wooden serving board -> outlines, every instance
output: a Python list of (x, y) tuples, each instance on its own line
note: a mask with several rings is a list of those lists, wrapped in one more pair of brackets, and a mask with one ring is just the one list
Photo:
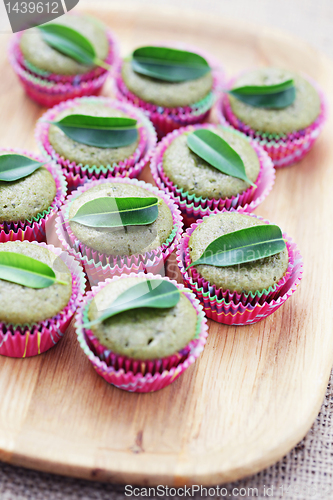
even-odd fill
[[(178, 380), (160, 392), (149, 394), (130, 394), (112, 387), (97, 375), (78, 345), (72, 326), (64, 338), (53, 350), (35, 358), (19, 360), (0, 357), (0, 459), (18, 465), (62, 474), (121, 483), (154, 485), (217, 484), (251, 474), (272, 464), (290, 450), (307, 432), (320, 409), (333, 360), (332, 306), (332, 230), (333, 144), (331, 136), (332, 120), (328, 121), (323, 134), (313, 150), (301, 163), (277, 172), (277, 180), (272, 192), (256, 212), (277, 224), (298, 242), (305, 261), (305, 276), (295, 295), (273, 315), (255, 325), (243, 327), (228, 327), (211, 322), (208, 343), (201, 358)], [(193, 13), (152, 8), (141, 11), (139, 4), (131, 7), (124, 3), (105, 10), (95, 7), (94, 13), (109, 25), (119, 37), (124, 55), (136, 46), (159, 40), (179, 40), (199, 45), (221, 59), (229, 75), (251, 66), (272, 64), (306, 72), (318, 81), (333, 104), (333, 65), (328, 59), (292, 37), (273, 30)], [(6, 37), (2, 34), (0, 55), (0, 146), (36, 148), (33, 136), (34, 125), (43, 110), (27, 98), (5, 58)], [(168, 272), (174, 273), (175, 261), (171, 259)], [(142, 178), (152, 180), (147, 171)]]

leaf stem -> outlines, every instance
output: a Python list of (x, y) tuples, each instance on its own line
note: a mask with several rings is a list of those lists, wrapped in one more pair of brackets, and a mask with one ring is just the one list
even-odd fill
[(197, 261), (195, 261), (190, 264), (190, 265), (185, 268), (185, 272), (186, 271), (190, 268), (196, 265)]
[(64, 281), (55, 279), (55, 283), (57, 283), (63, 285), (68, 285), (69, 283)]
[(107, 63), (98, 58), (95, 58), (94, 60), (94, 64), (96, 64), (96, 65), (101, 67), (107, 70), (108, 71), (112, 70), (111, 69), (111, 66)]

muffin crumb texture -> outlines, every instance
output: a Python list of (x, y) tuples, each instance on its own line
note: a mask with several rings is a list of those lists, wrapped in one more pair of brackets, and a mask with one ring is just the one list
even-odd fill
[[(157, 359), (173, 355), (182, 349), (195, 337), (197, 318), (197, 312), (187, 297), (181, 293), (179, 302), (174, 307), (166, 309), (158, 309), (148, 308), (134, 309), (121, 313), (90, 328), (101, 344), (117, 354), (140, 360)], [(107, 309), (117, 297), (131, 287), (146, 280), (144, 278), (124, 278), (107, 285), (96, 295), (89, 306), (88, 317), (90, 321), (96, 320), (103, 310)]]
[(144, 101), (154, 105), (171, 108), (176, 107), (190, 106), (200, 101), (206, 97), (212, 89), (213, 83), (212, 73), (210, 72), (199, 78), (192, 80), (181, 82), (167, 82), (152, 78), (138, 73), (133, 70), (130, 60), (124, 60), (122, 67), (122, 77), (127, 88), (134, 94)]
[[(213, 199), (223, 199), (232, 197), (245, 191), (251, 185), (240, 179), (224, 174), (191, 151), (187, 144), (187, 139), (190, 132), (185, 132), (174, 139), (163, 155), (163, 169), (168, 178), (179, 188), (181, 188), (190, 195), (194, 194), (198, 197)], [(212, 131), (223, 138), (239, 155), (244, 163), (246, 173), (249, 178), (254, 184), (258, 176), (260, 168), (259, 160), (255, 151), (245, 137), (235, 131), (217, 126)]]
[[(199, 274), (211, 284), (224, 290), (236, 291), (240, 293), (247, 293), (251, 292), (262, 291), (276, 284), (286, 273), (288, 266), (288, 252), (286, 248), (283, 251), (275, 255), (247, 263), (225, 267), (217, 267), (210, 265), (197, 265), (196, 268)], [(192, 234), (189, 241), (189, 250), (192, 263), (199, 258), (210, 243), (222, 235), (252, 226), (266, 224), (262, 221), (250, 216), (233, 212), (226, 212), (219, 214), (210, 216), (199, 224)]]
[[(92, 146), (77, 142), (66, 136), (64, 132), (54, 125), (51, 125), (49, 129), (49, 142), (59, 156), (72, 162), (85, 166), (94, 166), (98, 167), (112, 165), (116, 164), (132, 156), (138, 147), (140, 132), (138, 129), (138, 136), (137, 140), (127, 146), (115, 148), (103, 148)], [(59, 121), (66, 116), (74, 114), (79, 114), (100, 117), (130, 117), (120, 110), (110, 107), (103, 103), (90, 102), (92, 103), (82, 103), (67, 109), (61, 112), (57, 115), (56, 120)]]
[(65, 308), (68, 303), (72, 293), (72, 280), (70, 271), (64, 262), (55, 254), (47, 248), (32, 243), (15, 241), (0, 244), (0, 251), (13, 252), (22, 254), (40, 261), (48, 265), (54, 270), (57, 279), (66, 282), (66, 285), (55, 283), (47, 288), (39, 289), (35, 289), (23, 286), (7, 281), (0, 279), (0, 321), (6, 323), (17, 325), (29, 325), (43, 321), (52, 318)]

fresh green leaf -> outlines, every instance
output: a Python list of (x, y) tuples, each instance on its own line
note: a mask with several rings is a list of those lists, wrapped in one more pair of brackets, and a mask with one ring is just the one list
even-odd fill
[(119, 130), (130, 129), (135, 128), (137, 124), (137, 120), (131, 118), (123, 117), (102, 117), (79, 114), (72, 114), (64, 117), (58, 122), (51, 122), (54, 123), (59, 124), (70, 127), (85, 128), (92, 128), (98, 130)]
[(174, 284), (166, 280), (154, 279), (138, 283), (121, 294), (116, 299), (109, 308), (102, 312), (100, 316), (95, 320), (84, 324), (83, 326), (87, 328), (104, 321), (122, 312), (135, 309), (147, 308), (164, 309), (174, 307), (178, 302), (180, 298), (180, 291)]
[(260, 107), (270, 109), (281, 109), (291, 105), (294, 101), (296, 96), (296, 92), (293, 80), (291, 79), (279, 84), (259, 86), (246, 86), (234, 88), (228, 92), (233, 95), (238, 99), (245, 103), (255, 107)]
[(208, 73), (211, 69), (206, 60), (200, 55), (195, 53), (177, 49), (165, 47), (144, 46), (133, 51), (131, 64), (134, 71), (141, 74), (160, 80), (170, 82), (180, 82), (197, 79)]
[(245, 171), (245, 167), (243, 161), (237, 152), (221, 137), (210, 130), (202, 128), (195, 131), (188, 135), (187, 140), (188, 147), (196, 154), (212, 166), (224, 174), (241, 179), (253, 186), (256, 186), (248, 178)]
[(50, 46), (65, 55), (73, 59), (79, 63), (90, 66), (95, 64), (96, 54), (95, 49), (88, 39), (76, 30), (61, 24), (53, 23), (48, 23), (37, 27), (41, 31), (43, 40)]
[(148, 197), (144, 198), (134, 197), (115, 198), (109, 197), (102, 197), (89, 201), (81, 206), (75, 215), (70, 221), (79, 223), (85, 226), (99, 228), (112, 228), (133, 225), (145, 225), (153, 223), (158, 218), (158, 198), (154, 197)]
[(133, 119), (124, 117), (98, 117), (87, 115), (74, 114), (66, 116), (59, 121), (49, 122), (56, 126), (65, 133), (68, 137), (77, 142), (96, 147), (103, 148), (115, 148), (127, 146), (136, 141), (138, 137), (138, 131), (136, 127), (137, 121)]
[(18, 180), (27, 176), (31, 174), (39, 168), (45, 164), (32, 159), (24, 155), (17, 154), (13, 153), (6, 154), (0, 155), (0, 181), (10, 182)]
[(13, 252), (1, 251), (0, 254), (0, 279), (35, 289), (47, 288), (55, 283), (64, 284), (68, 283), (57, 280), (55, 273), (51, 267), (46, 264), (35, 259), (22, 254)]
[(255, 95), (274, 94), (278, 92), (281, 92), (290, 88), (294, 86), (294, 81), (291, 79), (285, 81), (278, 84), (268, 85), (257, 86), (251, 85), (240, 87), (232, 89), (232, 92), (236, 92), (240, 94), (247, 95)]
[(198, 260), (189, 265), (187, 269), (193, 266), (204, 264), (219, 267), (226, 267), (244, 263), (251, 262), (279, 253), (284, 250), (286, 246), (281, 230), (278, 226), (269, 224), (264, 224), (246, 228), (229, 233), (219, 237), (210, 243)]

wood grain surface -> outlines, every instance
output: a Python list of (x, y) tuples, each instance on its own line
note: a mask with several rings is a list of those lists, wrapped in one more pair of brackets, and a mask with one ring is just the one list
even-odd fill
[[(14, 464), (67, 475), (116, 482), (151, 485), (215, 484), (236, 479), (264, 468), (281, 458), (303, 437), (316, 417), (323, 399), (333, 359), (332, 306), (332, 231), (333, 143), (331, 137), (332, 119), (312, 151), (301, 163), (279, 171), (273, 191), (256, 212), (277, 224), (297, 241), (304, 258), (306, 273), (295, 295), (273, 315), (258, 324), (244, 327), (228, 327), (211, 322), (208, 343), (201, 357), (184, 375), (170, 386), (154, 394), (130, 394), (112, 387), (97, 375), (76, 342), (74, 329), (70, 328), (61, 342), (49, 352), (35, 358), (18, 360), (0, 357), (0, 459)], [(120, 38), (124, 55), (137, 45), (162, 40), (179, 40), (199, 45), (220, 59), (230, 75), (247, 67), (270, 64), (306, 72), (318, 81), (327, 94), (329, 101), (333, 101), (333, 65), (328, 59), (292, 37), (259, 27), (186, 12), (180, 15), (169, 9), (127, 10), (125, 3), (105, 10), (95, 8), (94, 13), (110, 26)], [(2, 36), (0, 55), (0, 146), (36, 148), (33, 136), (34, 125), (43, 110), (25, 96), (5, 57), (7, 38)], [(175, 261), (171, 258), (167, 271), (174, 277)], [(144, 172), (143, 179), (151, 179), (148, 172)]]

